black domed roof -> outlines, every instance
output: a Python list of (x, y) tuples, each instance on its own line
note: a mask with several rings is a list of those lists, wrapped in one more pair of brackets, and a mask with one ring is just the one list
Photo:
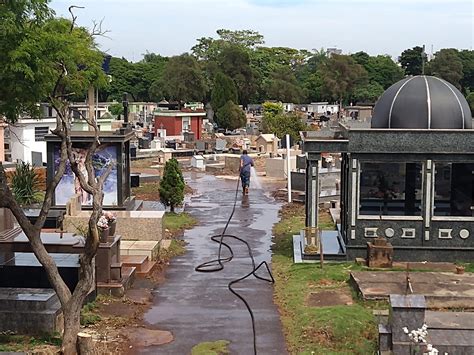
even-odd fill
[(459, 90), (451, 84), (444, 80), (433, 76), (415, 76), (400, 80), (385, 91), (376, 103), (371, 123), (372, 128), (430, 129), (472, 129), (471, 111), (466, 100)]

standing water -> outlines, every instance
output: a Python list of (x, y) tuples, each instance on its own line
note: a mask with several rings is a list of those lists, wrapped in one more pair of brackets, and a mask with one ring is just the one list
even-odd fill
[(262, 189), (261, 181), (260, 180), (258, 176), (254, 167), (251, 167), (251, 178), (250, 182), (251, 184), (250, 188), (258, 189)]

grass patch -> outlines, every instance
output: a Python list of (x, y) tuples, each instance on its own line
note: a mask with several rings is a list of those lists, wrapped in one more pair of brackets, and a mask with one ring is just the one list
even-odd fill
[(159, 253), (158, 257), (160, 261), (168, 261), (172, 259), (173, 257), (185, 254), (186, 252), (186, 246), (185, 248), (186, 243), (184, 240), (180, 240), (172, 239), (171, 242), (170, 247), (167, 249), (160, 248)]
[(19, 335), (0, 334), (0, 352), (22, 352), (26, 351), (31, 350), (36, 347), (43, 345), (60, 346), (62, 341), (59, 334), (46, 335), (41, 337), (35, 337)]
[(192, 348), (192, 355), (225, 355), (230, 354), (230, 353), (227, 346), (231, 343), (230, 342), (225, 340), (217, 340), (219, 341), (209, 342), (204, 342), (197, 345)]
[(159, 193), (159, 182), (151, 182), (147, 183), (143, 183), (138, 187), (131, 188), (134, 193), (148, 194), (153, 193)]
[(163, 224), (164, 228), (169, 230), (172, 233), (174, 233), (184, 229), (188, 229), (193, 227), (197, 224), (197, 220), (189, 214), (185, 212), (180, 213), (176, 213), (166, 212), (163, 219)]
[(86, 326), (95, 324), (100, 321), (101, 321), (101, 316), (94, 311), (98, 308), (97, 307), (96, 302), (91, 302), (85, 305), (84, 305), (81, 311), (80, 319), (81, 325)]
[[(274, 295), (275, 302), (279, 307), (288, 349), (291, 354), (372, 354), (376, 352), (377, 335), (376, 322), (371, 309), (380, 305), (369, 304), (360, 300), (351, 305), (342, 305), (327, 307), (311, 307), (306, 304), (306, 300), (310, 292), (315, 292), (330, 287), (334, 289), (347, 287), (350, 271), (362, 269), (354, 263), (325, 263), (323, 270), (316, 264), (293, 264), (292, 236), (304, 228), (304, 206), (294, 205), (285, 205), (280, 212), (281, 221), (275, 225), (273, 230), (274, 240), (272, 263), (273, 274), (276, 280)], [(320, 217), (320, 227), (324, 229), (333, 229), (334, 225), (328, 213), (322, 213)]]
[(136, 159), (131, 161), (131, 169), (138, 169), (149, 168), (154, 165), (157, 165), (157, 162), (158, 158), (156, 157), (154, 158)]

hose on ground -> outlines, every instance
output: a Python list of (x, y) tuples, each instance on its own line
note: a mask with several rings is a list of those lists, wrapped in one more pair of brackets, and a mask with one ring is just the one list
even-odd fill
[[(255, 318), (252, 310), (247, 300), (234, 289), (233, 286), (253, 275), (257, 279), (271, 283), (275, 282), (274, 278), (266, 261), (262, 261), (257, 267), (250, 245), (246, 240), (231, 234), (226, 234), (227, 229), (234, 215), (238, 198), (239, 186), (239, 179), (237, 183), (232, 211), (221, 234), (212, 236), (211, 240), (219, 244), (218, 255), (217, 259), (211, 260), (195, 267), (195, 271), (211, 273), (220, 271), (224, 269), (224, 263), (230, 262), (233, 258), (234, 254), (230, 245), (224, 242), (224, 239), (232, 240), (233, 239), (245, 244), (252, 264), (252, 271), (245, 275), (237, 279), (230, 281), (227, 288), (238, 298), (243, 302), (247, 310), (250, 314), (253, 334), (253, 344), (254, 354), (257, 355)], [(257, 275), (257, 271), (263, 266), (265, 267), (270, 277), (267, 278)], [(230, 255), (224, 258), (221, 256), (223, 246), (227, 249)]]

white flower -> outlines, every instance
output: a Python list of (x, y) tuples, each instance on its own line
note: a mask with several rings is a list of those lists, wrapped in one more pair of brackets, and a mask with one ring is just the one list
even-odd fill
[(403, 328), (404, 333), (408, 334), (409, 332), (407, 327), (403, 327), (402, 330)]

